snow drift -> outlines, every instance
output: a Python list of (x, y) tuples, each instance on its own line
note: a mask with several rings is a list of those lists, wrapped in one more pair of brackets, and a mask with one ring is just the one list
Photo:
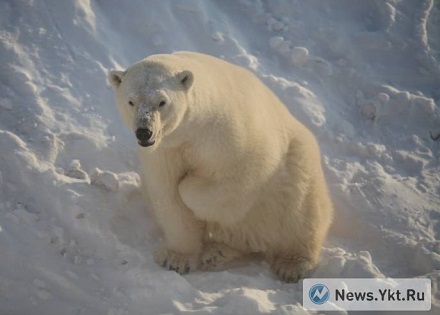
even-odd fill
[(42, 1), (0, 1), (0, 219), (0, 314), (164, 314), (168, 313), (227, 314), (308, 314), (301, 306), (302, 285), (278, 282), (264, 263), (255, 263), (221, 272), (198, 272), (183, 276), (162, 269), (153, 262), (152, 252), (159, 243), (160, 235), (144, 207), (140, 194), (135, 141), (119, 119), (106, 76), (108, 69), (124, 68), (149, 54), (188, 50), (211, 54), (251, 69), (277, 93), (294, 115), (314, 132), (320, 143), (336, 210), (335, 221), (314, 277), (430, 277), (433, 283), (432, 315), (440, 312), (440, 294), (437, 290), (440, 279), (440, 3), (429, 0), (350, 1), (346, 0), (318, 1), (135, 1), (125, 2), (112, 0)]

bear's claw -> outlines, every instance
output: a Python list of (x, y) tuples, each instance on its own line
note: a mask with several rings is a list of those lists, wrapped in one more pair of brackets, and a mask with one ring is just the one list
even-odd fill
[(155, 253), (155, 261), (160, 265), (166, 269), (172, 271), (174, 271), (182, 275), (198, 269), (199, 261), (199, 255), (186, 255), (162, 248)]
[(243, 253), (239, 251), (229, 247), (223, 244), (211, 242), (206, 245), (201, 257), (200, 270), (216, 270), (220, 269), (230, 262), (238, 259), (243, 257)]

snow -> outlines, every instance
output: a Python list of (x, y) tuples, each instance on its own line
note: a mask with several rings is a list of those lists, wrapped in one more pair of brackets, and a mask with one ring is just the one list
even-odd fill
[(213, 314), (309, 314), (302, 306), (302, 284), (285, 284), (276, 279), (264, 262), (255, 262), (218, 272), (197, 272), (182, 276), (154, 264), (152, 254), (160, 243), (160, 235), (142, 201), (135, 140), (119, 118), (106, 76), (109, 69), (122, 69), (150, 54), (189, 50), (215, 55), (253, 70), (285, 103), (293, 114), (313, 131), (321, 145), (325, 167), (336, 210), (335, 219), (314, 277), (429, 277), (433, 283), (433, 306), (429, 314), (440, 314), (440, 108), (440, 3), (430, 0), (349, 1), (345, 0), (317, 1), (143, 1), (90, 0), (56, 1), (17, 0), (0, 2), (0, 213), (0, 314), (119, 314), (176, 314), (180, 313)]

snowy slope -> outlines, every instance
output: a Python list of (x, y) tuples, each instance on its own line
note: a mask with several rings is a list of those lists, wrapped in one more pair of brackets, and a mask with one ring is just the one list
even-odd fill
[(430, 314), (440, 314), (440, 182), (440, 138), (440, 95), (440, 1), (423, 0), (235, 1), (14, 0), (0, 2), (0, 201), (0, 314), (109, 314), (174, 314), (178, 313), (215, 314), (309, 314), (302, 307), (302, 284), (284, 284), (275, 278), (264, 263), (255, 263), (216, 273), (199, 272), (183, 276), (162, 269), (153, 262), (152, 253), (160, 241), (160, 235), (144, 207), (140, 195), (136, 143), (119, 119), (106, 75), (110, 68), (124, 68), (149, 54), (188, 50), (212, 54), (251, 69), (271, 87), (295, 115), (313, 131), (321, 144), (326, 171), (336, 207), (336, 218), (314, 277), (430, 277), (433, 282), (433, 305)]

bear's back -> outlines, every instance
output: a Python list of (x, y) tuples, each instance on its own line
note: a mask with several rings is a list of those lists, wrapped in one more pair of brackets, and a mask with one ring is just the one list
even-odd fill
[(204, 89), (208, 87), (212, 91), (213, 86), (221, 86), (223, 90), (234, 85), (236, 86), (239, 81), (240, 85), (247, 82), (252, 82), (252, 86), (259, 85), (263, 85), (261, 81), (251, 72), (244, 68), (212, 56), (200, 53), (184, 51), (180, 51), (172, 54), (164, 54), (152, 55), (144, 59), (148, 62), (162, 66), (168, 69), (168, 71), (175, 74), (184, 70), (189, 70), (194, 73), (195, 80), (199, 81), (196, 86), (199, 89)]
[[(223, 69), (227, 68), (227, 72), (245, 72), (248, 76), (253, 76), (253, 74), (247, 70), (241, 67), (228, 62), (216, 57), (201, 53), (185, 51), (181, 51), (170, 54), (163, 54), (151, 55), (144, 60), (160, 63), (174, 69), (178, 71), (189, 69), (197, 72), (206, 69), (212, 70), (215, 69)], [(216, 73), (211, 73), (214, 75)]]

